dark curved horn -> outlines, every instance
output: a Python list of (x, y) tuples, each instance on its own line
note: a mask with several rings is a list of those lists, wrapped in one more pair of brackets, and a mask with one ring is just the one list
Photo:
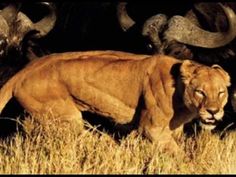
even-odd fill
[(117, 6), (117, 17), (120, 25), (123, 31), (126, 31), (135, 24), (135, 21), (130, 18), (127, 12), (126, 7), (127, 3), (125, 2), (119, 2), (119, 4)]
[(188, 10), (190, 11), (186, 11), (188, 12), (183, 16), (188, 19), (194, 24), (199, 27), (201, 26), (198, 18), (196, 14), (193, 10), (193, 9)]
[(45, 6), (49, 9), (49, 14), (45, 17), (36, 23), (34, 23), (32, 29), (33, 27), (33, 29), (38, 31), (39, 32), (35, 34), (34, 37), (39, 38), (46, 35), (49, 31), (51, 31), (54, 26), (56, 22), (57, 17), (56, 14), (56, 8), (54, 4), (49, 2), (41, 2), (39, 3)]
[(6, 7), (0, 11), (0, 15), (5, 19), (9, 26), (14, 22), (17, 17), (17, 15), (19, 11), (21, 4), (17, 3), (15, 4), (11, 4)]
[(161, 49), (160, 48), (161, 44), (162, 44), (160, 39), (159, 34), (160, 33), (162, 32), (164, 28), (167, 23), (167, 16), (163, 14), (158, 14), (151, 17), (146, 20), (143, 26), (142, 33), (143, 36), (147, 36), (151, 41), (155, 48), (155, 51), (159, 53)]
[(229, 23), (229, 27), (227, 32), (212, 32), (206, 31), (198, 27), (192, 23), (187, 19), (181, 16), (175, 16), (171, 18), (168, 25), (168, 29), (165, 31), (164, 36), (167, 41), (175, 40), (178, 42), (190, 45), (195, 46), (206, 48), (215, 48), (224, 46), (229, 43), (235, 38), (236, 34), (236, 16), (232, 9), (223, 5), (219, 3), (227, 17)]

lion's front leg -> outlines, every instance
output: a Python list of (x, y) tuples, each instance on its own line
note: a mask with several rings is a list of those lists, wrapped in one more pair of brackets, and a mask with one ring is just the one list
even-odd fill
[(173, 131), (170, 130), (168, 126), (168, 123), (167, 125), (165, 124), (163, 125), (164, 122), (159, 122), (158, 124), (158, 117), (154, 117), (146, 110), (144, 110), (141, 117), (138, 131), (151, 140), (152, 142), (157, 143), (161, 151), (166, 151), (172, 154), (178, 155), (180, 154), (184, 154), (183, 149), (180, 148), (173, 136)]
[(153, 142), (157, 142), (162, 150), (167, 150), (176, 154), (182, 153), (182, 151), (176, 142), (172, 135), (173, 131), (170, 129), (169, 125), (171, 118), (173, 115), (173, 111), (162, 110), (158, 105), (161, 105), (156, 100), (152, 92), (152, 90), (148, 81), (146, 81), (144, 92), (145, 109), (142, 111), (140, 121), (139, 128), (139, 132), (143, 134), (147, 137)]

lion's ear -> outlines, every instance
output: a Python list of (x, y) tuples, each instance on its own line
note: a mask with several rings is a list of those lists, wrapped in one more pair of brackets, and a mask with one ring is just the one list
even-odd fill
[(188, 60), (184, 60), (182, 64), (181, 63), (180, 72), (184, 83), (187, 84), (189, 83), (193, 75), (194, 70), (196, 69), (196, 63), (195, 63), (192, 61)]
[(211, 66), (212, 68), (216, 69), (223, 78), (225, 80), (226, 84), (226, 86), (230, 86), (231, 85), (230, 81), (230, 77), (228, 73), (220, 66), (216, 64), (215, 64)]

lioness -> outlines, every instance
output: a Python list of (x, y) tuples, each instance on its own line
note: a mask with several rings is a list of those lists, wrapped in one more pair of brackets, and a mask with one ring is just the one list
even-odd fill
[(162, 55), (140, 55), (114, 51), (92, 51), (90, 52), (72, 52), (48, 55), (36, 60), (29, 64), (22, 70), (14, 76), (4, 85), (0, 91), (0, 113), (11, 97), (15, 97), (19, 102), (29, 113), (39, 115), (47, 114), (49, 112), (59, 119), (69, 121), (79, 129), (83, 128), (82, 111), (89, 111), (110, 118), (116, 123), (125, 124), (132, 121), (140, 98), (142, 97), (144, 101), (144, 105), (141, 109), (141, 113), (138, 131), (142, 133), (152, 140), (175, 149), (177, 144), (172, 137), (172, 132), (191, 120), (196, 117), (200, 117), (202, 122), (212, 127), (221, 119), (224, 113), (223, 108), (227, 101), (228, 95), (227, 88), (230, 84), (230, 80), (229, 76), (220, 66), (216, 65), (209, 67), (187, 60), (181, 61), (171, 57)]

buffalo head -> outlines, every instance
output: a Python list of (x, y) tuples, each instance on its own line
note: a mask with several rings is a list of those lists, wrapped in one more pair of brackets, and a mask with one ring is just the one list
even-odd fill
[[(192, 8), (187, 11), (184, 16), (174, 15), (169, 17), (163, 13), (159, 13), (146, 19), (142, 27), (142, 35), (146, 38), (148, 38), (153, 49), (153, 53), (161, 53), (171, 55), (178, 58), (197, 58), (209, 58), (216, 54), (220, 56), (214, 58), (225, 58), (234, 54), (230, 48), (223, 48), (232, 42), (236, 35), (236, 16), (234, 12), (231, 8), (220, 3), (195, 3)], [(120, 2), (117, 9), (118, 20), (122, 29), (126, 31), (137, 23), (128, 15), (125, 2)], [(213, 63), (217, 61), (212, 59)], [(217, 48), (217, 52), (213, 50)], [(204, 26), (205, 23), (209, 26)]]
[(43, 6), (48, 9), (48, 14), (37, 22), (33, 22), (27, 15), (20, 11), (21, 5), (23, 4), (10, 4), (1, 10), (0, 11), (0, 27), (1, 25), (0, 32), (0, 58), (3, 58), (7, 56), (13, 52), (21, 55), (23, 51), (22, 47), (26, 44), (23, 43), (29, 39), (36, 38), (40, 38), (44, 36), (54, 27), (56, 20), (56, 11), (55, 7), (53, 3), (45, 2), (38, 2), (39, 5)]

